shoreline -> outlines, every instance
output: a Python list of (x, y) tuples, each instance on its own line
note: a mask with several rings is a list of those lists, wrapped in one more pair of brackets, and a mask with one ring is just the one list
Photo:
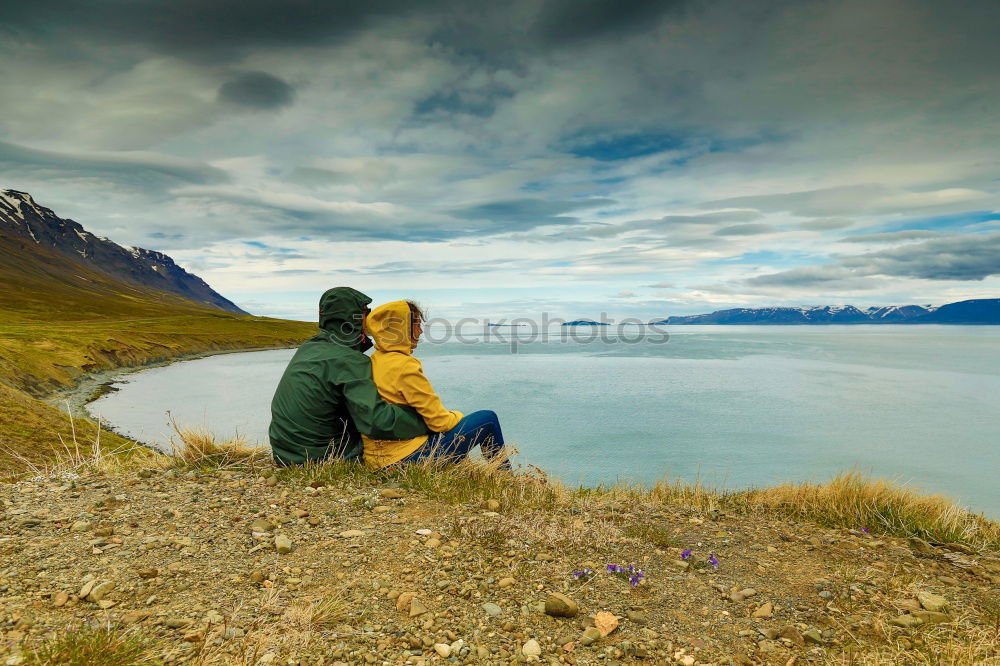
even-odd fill
[[(213, 350), (184, 354), (179, 356), (155, 360), (143, 364), (96, 371), (82, 375), (75, 380), (72, 386), (60, 389), (41, 399), (45, 403), (62, 410), (68, 408), (72, 418), (83, 418), (96, 424), (97, 420), (84, 407), (106, 393), (118, 390), (112, 386), (121, 377), (145, 370), (172, 365), (172, 364), (226, 354), (271, 351), (283, 349), (295, 349), (299, 345), (291, 346), (257, 347), (238, 349)], [(102, 420), (101, 427), (112, 431), (120, 436), (158, 451), (154, 446), (131, 438), (116, 431), (114, 425)]]

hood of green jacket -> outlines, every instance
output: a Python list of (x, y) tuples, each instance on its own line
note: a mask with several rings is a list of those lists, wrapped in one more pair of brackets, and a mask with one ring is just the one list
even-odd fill
[(372, 301), (370, 297), (350, 287), (336, 287), (326, 291), (321, 297), (319, 305), (319, 326), (321, 330), (321, 336), (341, 345), (363, 351), (371, 347), (371, 343), (363, 334), (364, 311)]

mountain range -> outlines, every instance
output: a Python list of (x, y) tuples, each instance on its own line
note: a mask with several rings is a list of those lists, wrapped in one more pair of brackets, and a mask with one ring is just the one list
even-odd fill
[(861, 309), (851, 305), (799, 307), (736, 308), (716, 311), (711, 313), (685, 316), (673, 316), (651, 323), (673, 325), (796, 324), (807, 325), (838, 324), (1000, 324), (1000, 298), (967, 300), (939, 306), (921, 305), (874, 306)]
[(248, 314), (212, 289), (205, 281), (181, 268), (167, 254), (138, 247), (123, 247), (106, 238), (95, 236), (73, 220), (59, 217), (50, 209), (36, 203), (30, 194), (16, 190), (0, 189), (0, 250), (22, 255), (46, 256), (48, 268), (53, 268), (53, 259), (62, 264), (63, 280), (94, 283), (93, 279), (82, 276), (78, 266), (101, 273), (112, 279), (147, 289), (173, 294), (191, 302), (239, 314)]

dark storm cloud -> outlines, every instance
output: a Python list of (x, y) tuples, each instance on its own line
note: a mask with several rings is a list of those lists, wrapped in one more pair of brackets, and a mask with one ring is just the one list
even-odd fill
[(558, 45), (567, 44), (613, 36), (619, 36), (648, 27), (666, 13), (678, 10), (689, 3), (684, 0), (558, 0), (545, 3), (535, 29), (542, 42)]
[(995, 233), (936, 239), (892, 249), (858, 255), (835, 257), (839, 260), (833, 264), (798, 268), (748, 279), (745, 283), (755, 286), (777, 286), (808, 287), (837, 282), (843, 286), (844, 281), (879, 275), (884, 276), (937, 280), (980, 281), (992, 275), (1000, 274), (1000, 232)]
[(295, 92), (293, 87), (283, 80), (266, 72), (252, 71), (239, 74), (221, 85), (218, 92), (219, 98), (222, 101), (257, 110), (271, 110), (290, 105), (294, 98)]
[(146, 152), (104, 152), (76, 153), (41, 150), (0, 141), (0, 168), (16, 173), (37, 172), (52, 177), (73, 177), (77, 176), (102, 177), (112, 181), (159, 188), (174, 184), (186, 183), (197, 184), (215, 184), (227, 182), (228, 176), (224, 171), (196, 161), (165, 155)]
[(988, 234), (971, 234), (966, 236), (943, 238), (853, 257), (841, 258), (843, 265), (866, 273), (935, 280), (982, 280), (991, 275), (1000, 274), (1000, 232)]
[(260, 48), (297, 48), (340, 44), (386, 17), (416, 14), (431, 3), (403, 0), (330, 0), (323, 2), (308, 0), (287, 0), (281, 3), (270, 0), (153, 0), (142, 2), (123, 0), (99, 0), (82, 4), (73, 0), (55, 0), (21, 4), (17, 10), (4, 13), (5, 28), (16, 36), (39, 41), (51, 41), (84, 39), (146, 47), (156, 52), (199, 61), (227, 62)]

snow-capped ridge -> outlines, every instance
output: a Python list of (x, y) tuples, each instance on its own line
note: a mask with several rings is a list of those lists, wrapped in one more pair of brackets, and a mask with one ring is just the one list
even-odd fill
[(157, 251), (131, 246), (123, 247), (105, 237), (98, 237), (73, 220), (59, 217), (49, 209), (38, 205), (28, 193), (3, 188), (0, 192), (0, 231), (9, 230), (23, 242), (30, 242), (84, 264), (93, 269), (118, 279), (176, 294), (189, 300), (237, 313), (245, 312), (216, 292), (203, 280), (178, 266), (170, 256)]

